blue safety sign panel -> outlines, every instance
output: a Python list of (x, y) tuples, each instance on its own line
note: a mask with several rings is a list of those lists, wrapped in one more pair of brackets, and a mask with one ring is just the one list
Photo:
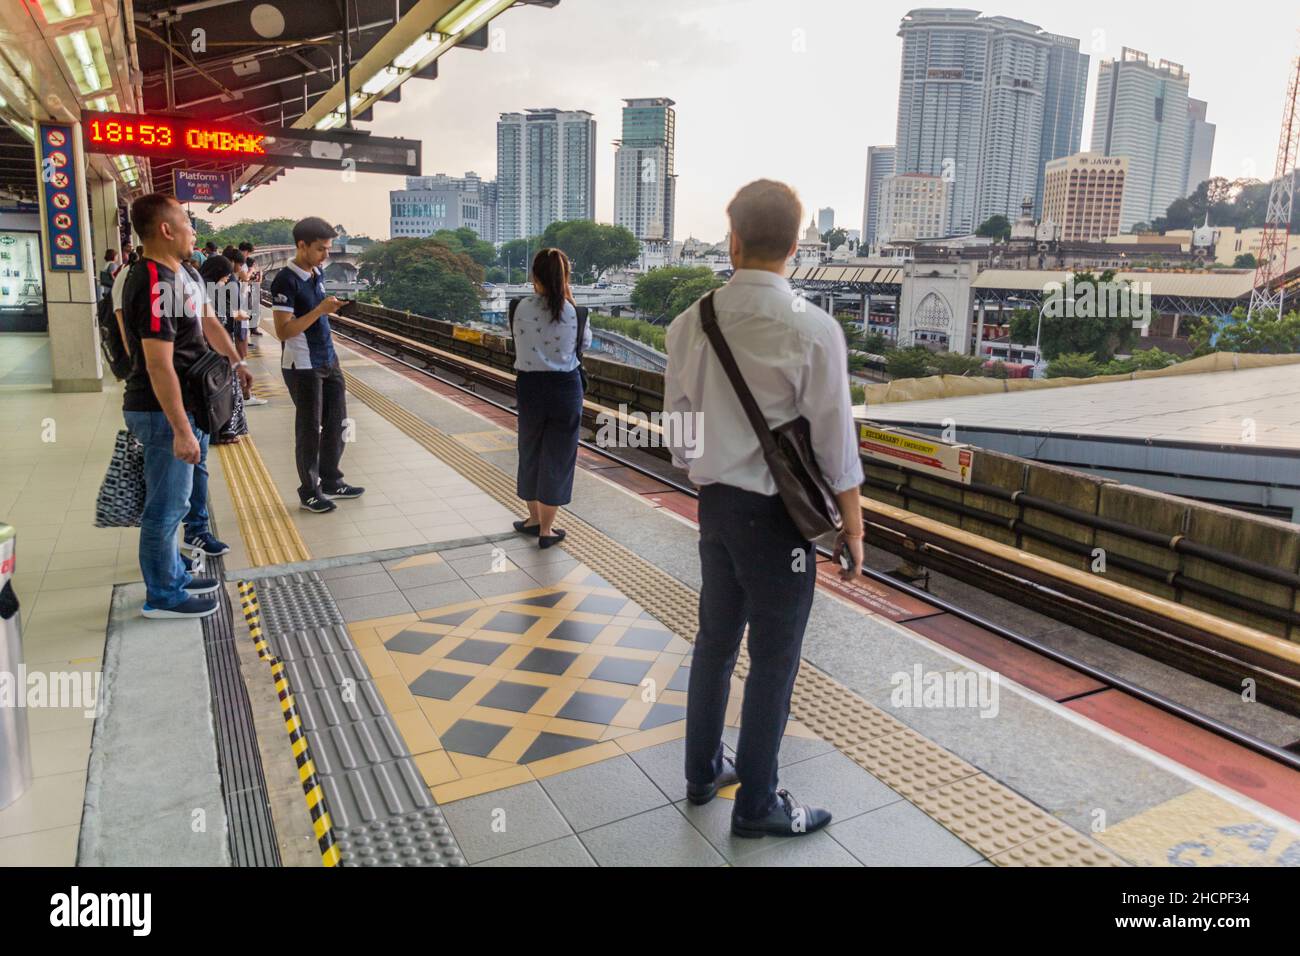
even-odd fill
[(72, 125), (41, 122), (38, 127), (47, 239), (47, 267), (54, 271), (81, 271), (84, 267), (84, 248), (77, 194), (81, 172), (74, 161)]

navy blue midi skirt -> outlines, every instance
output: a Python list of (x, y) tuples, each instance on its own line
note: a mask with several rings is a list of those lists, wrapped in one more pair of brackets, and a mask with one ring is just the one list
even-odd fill
[(516, 371), (516, 393), (518, 412), (518, 455), (517, 494), (523, 501), (536, 500), (546, 505), (563, 506), (571, 501), (582, 411), (583, 395), (580, 372), (576, 369), (570, 372), (540, 371)]

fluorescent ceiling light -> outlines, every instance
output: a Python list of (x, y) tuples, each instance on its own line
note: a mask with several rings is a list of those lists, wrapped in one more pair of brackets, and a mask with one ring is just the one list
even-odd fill
[(56, 44), (68, 67), (78, 91), (82, 96), (97, 92), (108, 85), (107, 78), (109, 74), (99, 29), (93, 28), (62, 35), (56, 37)]
[(379, 95), (383, 93), (389, 84), (400, 77), (403, 71), (393, 66), (388, 66), (376, 73), (361, 86), (361, 91), (368, 95)]
[(435, 50), (442, 42), (436, 32), (422, 35), (394, 59), (393, 66), (403, 70), (409, 69)]
[(39, 5), (44, 13), (47, 23), (52, 24), (88, 15), (92, 12), (90, 0), (39, 0)]
[(438, 33), (449, 36), (457, 36), (491, 7), (500, 5), (500, 0), (466, 0), (437, 22), (435, 29)]

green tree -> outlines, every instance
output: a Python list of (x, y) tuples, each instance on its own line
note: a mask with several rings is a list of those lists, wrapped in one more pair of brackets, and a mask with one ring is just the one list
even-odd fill
[(931, 367), (936, 374), (976, 377), (981, 377), (984, 360), (977, 356), (968, 356), (950, 352), (942, 352), (932, 354)]
[(588, 220), (553, 221), (540, 238), (541, 246), (558, 248), (564, 251), (574, 264), (577, 280), (581, 285), (598, 281), (607, 271), (634, 263), (640, 255), (641, 245), (634, 235), (625, 227), (599, 223)]
[(688, 280), (675, 285), (668, 301), (666, 316), (674, 317), (680, 314), (688, 308), (697, 300), (712, 290), (720, 287), (725, 283), (711, 272), (708, 276)]
[(1300, 353), (1300, 312), (1292, 311), (1279, 318), (1275, 310), (1265, 310), (1247, 321), (1245, 308), (1239, 307), (1233, 312), (1230, 320), (1220, 328), (1214, 321), (1204, 321), (1190, 334), (1195, 356), (1217, 351), (1243, 353), (1284, 354)]
[(440, 230), (434, 233), (432, 238), (442, 243), (452, 250), (466, 255), (485, 268), (495, 263), (497, 259), (497, 251), (492, 243), (482, 240), (474, 230), (468, 227), (461, 227), (455, 230)]
[(632, 305), (643, 315), (657, 321), (670, 320), (680, 313), (671, 311), (676, 286), (700, 280), (709, 280), (715, 283), (714, 288), (723, 284), (707, 266), (665, 266), (648, 271), (637, 278), (631, 297)]
[[(1046, 300), (1042, 313), (1041, 345), (1043, 356), (1049, 360), (1066, 353), (1089, 353), (1098, 362), (1106, 362), (1118, 351), (1126, 349), (1134, 337), (1132, 309), (1112, 309), (1112, 305), (1123, 304), (1108, 291), (1115, 287), (1127, 294), (1130, 284), (1116, 282), (1114, 271), (1108, 270), (1097, 276), (1090, 272), (1075, 273), (1072, 286), (1073, 304), (1065, 300), (1069, 285), (1054, 298)], [(1022, 309), (1014, 311), (1010, 325), (1010, 338), (1014, 343), (1033, 345), (1036, 339), (1039, 320), (1038, 310)]]
[(933, 353), (919, 345), (906, 348), (890, 350), (886, 355), (886, 369), (891, 379), (919, 378), (930, 375)]
[(998, 239), (1004, 241), (1010, 238), (1011, 230), (1011, 225), (1007, 217), (1000, 214), (990, 217), (977, 228), (976, 235), (982, 237)]
[(264, 220), (244, 219), (235, 224), (212, 232), (206, 232), (196, 227), (197, 243), (201, 246), (209, 241), (215, 242), (219, 249), (245, 241), (251, 242), (258, 247), (272, 245), (293, 245), (292, 230), (295, 220), (290, 218), (275, 218)]
[(1233, 263), (1233, 268), (1242, 269), (1253, 269), (1257, 268), (1258, 264), (1256, 257), (1251, 253), (1247, 252), (1236, 256)]
[(1101, 370), (1090, 353), (1062, 353), (1050, 361), (1045, 374), (1046, 378), (1058, 378), (1067, 377), (1086, 378), (1096, 376)]
[(479, 319), (479, 296), (484, 275), (484, 268), (467, 255), (434, 238), (401, 238), (375, 244), (363, 252), (359, 261), (359, 277), (370, 282), (375, 296), (387, 306), (442, 320), (460, 323)]
[(1178, 363), (1182, 360), (1180, 356), (1166, 352), (1157, 347), (1133, 352), (1129, 358), (1114, 358), (1101, 369), (1102, 374), (1127, 374), (1141, 370), (1152, 370), (1164, 368)]
[(839, 227), (835, 227), (822, 234), (821, 238), (828, 246), (829, 250), (833, 251), (845, 243), (848, 239), (848, 233), (846, 229)]

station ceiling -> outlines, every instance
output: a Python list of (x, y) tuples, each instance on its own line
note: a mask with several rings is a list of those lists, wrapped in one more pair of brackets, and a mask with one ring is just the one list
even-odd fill
[[(0, 188), (23, 198), (35, 194), (35, 165), (30, 137), (22, 132), (38, 119), (79, 120), (81, 108), (177, 114), (192, 118), (256, 126), (331, 129), (345, 125), (349, 102), (354, 123), (366, 123), (376, 102), (400, 103), (402, 84), (411, 79), (436, 79), (439, 57), (452, 47), (486, 49), (490, 21), (513, 6), (555, 6), (560, 0), (107, 0), (0, 0), (0, 119)], [(171, 191), (174, 160), (92, 157), (91, 162), (118, 175), (120, 192)], [(230, 170), (240, 196), (281, 174), (281, 169), (213, 161), (206, 168)], [(352, 64), (346, 83), (344, 64)]]

